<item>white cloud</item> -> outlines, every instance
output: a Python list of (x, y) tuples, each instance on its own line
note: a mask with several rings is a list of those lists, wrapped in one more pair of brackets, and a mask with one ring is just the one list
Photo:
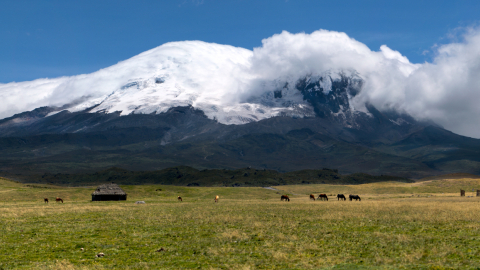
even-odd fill
[(372, 51), (366, 46), (342, 33), (321, 30), (308, 34), (293, 34), (286, 32), (264, 39), (262, 47), (254, 49), (253, 70), (268, 79), (290, 74), (295, 76), (327, 70), (355, 70), (365, 79), (366, 83), (361, 93), (355, 100), (358, 105), (368, 101), (380, 109), (395, 109), (409, 113), (419, 119), (430, 119), (459, 134), (480, 138), (480, 84), (480, 30), (471, 28), (463, 34), (459, 42), (431, 47), (435, 54), (433, 63), (413, 64), (399, 52), (382, 45), (379, 51)]
[(480, 116), (480, 108), (479, 104), (480, 98), (480, 31), (472, 29), (465, 34), (460, 42), (448, 44), (438, 47), (433, 63), (422, 64), (416, 71), (409, 76), (403, 89), (406, 97), (402, 104), (408, 112), (418, 117), (428, 118), (443, 125), (448, 129), (458, 133), (474, 137), (480, 137)]

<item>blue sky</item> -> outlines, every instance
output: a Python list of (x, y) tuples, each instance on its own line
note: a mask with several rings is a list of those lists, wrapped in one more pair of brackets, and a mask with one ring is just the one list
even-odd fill
[(2, 0), (0, 4), (0, 82), (24, 81), (38, 78), (66, 76), (93, 72), (170, 41), (195, 40), (225, 44), (251, 49), (261, 46), (261, 40), (285, 30), (293, 33), (302, 32), (308, 33), (321, 29), (344, 32), (376, 51), (383, 43), (406, 56), (411, 62), (420, 63), (431, 60), (432, 55), (428, 51), (436, 44), (449, 43), (451, 34), (458, 28), (478, 25), (480, 10), (480, 1), (357, 1), (305, 1), (213, 0), (129, 1), (115, 0), (48, 1)]

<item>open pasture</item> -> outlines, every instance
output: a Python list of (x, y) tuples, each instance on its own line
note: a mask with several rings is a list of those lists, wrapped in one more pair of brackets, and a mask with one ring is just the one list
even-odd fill
[[(480, 198), (459, 196), (459, 188), (465, 189), (468, 196), (475, 195), (470, 190), (480, 188), (480, 181), (476, 179), (435, 180), (410, 184), (390, 182), (352, 186), (314, 185), (278, 186), (274, 189), (256, 188), (218, 188), (159, 186), (121, 186), (129, 194), (126, 202), (91, 202), (91, 193), (95, 187), (61, 187), (42, 185), (27, 185), (0, 179), (0, 269), (174, 269), (191, 268), (214, 269), (473, 269), (480, 267)], [(362, 202), (338, 201), (332, 196), (329, 201), (310, 201), (308, 194), (317, 195), (321, 192), (327, 194), (360, 194)], [(291, 202), (280, 202), (281, 194), (288, 194)], [(54, 197), (62, 197), (65, 203), (55, 203)], [(44, 196), (50, 198), (50, 204), (43, 203)], [(220, 196), (219, 203), (214, 203), (215, 194)], [(147, 204), (133, 204), (138, 200), (144, 200)], [(95, 257), (100, 252), (105, 253), (104, 257)], [(183, 202), (176, 200), (181, 195)]]

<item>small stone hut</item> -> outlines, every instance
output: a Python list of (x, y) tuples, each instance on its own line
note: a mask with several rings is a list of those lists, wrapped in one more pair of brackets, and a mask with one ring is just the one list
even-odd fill
[(117, 184), (113, 183), (109, 184), (105, 184), (98, 186), (96, 190), (92, 193), (92, 201), (116, 201), (125, 200), (127, 199), (127, 195)]

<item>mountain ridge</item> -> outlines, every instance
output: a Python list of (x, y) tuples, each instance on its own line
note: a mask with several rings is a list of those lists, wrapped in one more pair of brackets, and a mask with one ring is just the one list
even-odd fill
[[(405, 112), (376, 107), (368, 102), (358, 102), (366, 82), (362, 76), (354, 70), (326, 70), (267, 79), (251, 73), (248, 50), (198, 42), (166, 44), (96, 73), (77, 76), (65, 84), (62, 78), (34, 82), (53, 91), (44, 93), (58, 96), (59, 106), (41, 107), (0, 120), (0, 170), (6, 173), (38, 174), (43, 172), (54, 173), (85, 173), (115, 167), (138, 171), (157, 170), (184, 165), (200, 169), (236, 169), (250, 166), (282, 172), (329, 167), (338, 169), (342, 173), (367, 173), (375, 175), (388, 174), (396, 176), (419, 178), (432, 175), (459, 172), (480, 174), (480, 140), (456, 135), (429, 121), (420, 121)], [(75, 92), (75, 102), (65, 99), (69, 92)], [(93, 87), (100, 92), (92, 95), (89, 87)]]
[[(19, 129), (17, 136), (0, 137), (0, 148), (3, 154), (0, 170), (7, 172), (21, 172), (25, 174), (47, 172), (53, 173), (90, 172), (114, 166), (118, 166), (131, 170), (153, 170), (182, 165), (187, 165), (199, 168), (221, 168), (232, 169), (251, 166), (277, 170), (282, 172), (323, 167), (337, 168), (343, 173), (370, 173), (375, 175), (388, 174), (405, 177), (421, 177), (443, 173), (446, 171), (428, 164), (432, 160), (421, 160), (396, 149), (408, 142), (408, 136), (423, 129), (422, 124), (405, 129), (388, 123), (387, 130), (391, 127), (399, 127), (392, 135), (384, 132), (386, 137), (380, 136), (378, 130), (373, 129), (364, 131), (344, 127), (328, 118), (296, 118), (281, 116), (241, 125), (225, 125), (207, 118), (202, 112), (191, 107), (176, 107), (163, 114), (148, 115), (136, 114), (127, 115), (96, 113), (72, 113), (66, 112), (50, 116), (37, 123), (38, 135), (34, 132), (21, 135), (25, 128)], [(44, 127), (48, 128), (57, 127), (55, 133), (50, 129), (42, 133)], [(86, 123), (90, 123), (90, 127), (79, 130)], [(465, 138), (451, 133), (461, 141)], [(479, 173), (474, 167), (468, 172)], [(444, 130), (436, 126), (434, 130)], [(461, 151), (472, 151), (470, 148)], [(73, 133), (68, 130), (78, 131)]]

